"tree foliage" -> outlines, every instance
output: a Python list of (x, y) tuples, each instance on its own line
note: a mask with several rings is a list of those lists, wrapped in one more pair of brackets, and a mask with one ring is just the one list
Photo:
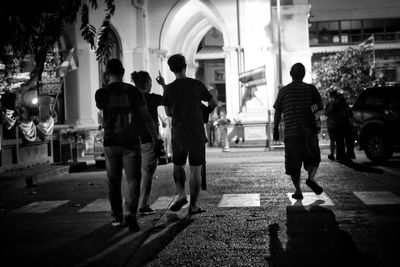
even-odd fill
[[(80, 10), (82, 24), (80, 28), (83, 38), (95, 49), (99, 60), (110, 47), (105, 38), (111, 17), (114, 13), (115, 9), (114, 0), (104, 0), (106, 7), (106, 13), (99, 31), (89, 22), (89, 10), (98, 8), (97, 0), (43, 0), (39, 1), (25, 0), (7, 0), (2, 3), (2, 8), (0, 11), (0, 22), (2, 26), (0, 28), (0, 61), (6, 66), (6, 72), (11, 73), (26, 62), (26, 55), (33, 55), (35, 64), (31, 74), (31, 80), (40, 80), (48, 50), (61, 38), (66, 23), (75, 23)], [(99, 43), (95, 43), (96, 34), (99, 34)]]
[(380, 84), (384, 82), (383, 75), (376, 66), (373, 65), (373, 51), (362, 48), (358, 49), (352, 48), (348, 48), (347, 50), (331, 55), (324, 57), (319, 61), (314, 63), (313, 68), (313, 81), (320, 93), (323, 99), (327, 100), (329, 91), (334, 90), (341, 91), (350, 103), (354, 103), (356, 97), (364, 88), (375, 85)]

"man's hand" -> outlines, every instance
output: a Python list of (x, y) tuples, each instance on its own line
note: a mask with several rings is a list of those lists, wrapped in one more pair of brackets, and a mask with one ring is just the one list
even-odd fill
[(156, 78), (157, 83), (161, 85), (163, 87), (165, 87), (165, 81), (163, 77), (162, 78), (161, 74), (159, 70), (159, 74)]
[(278, 141), (279, 141), (280, 138), (279, 133), (279, 129), (278, 128), (274, 128), (273, 131), (273, 140)]

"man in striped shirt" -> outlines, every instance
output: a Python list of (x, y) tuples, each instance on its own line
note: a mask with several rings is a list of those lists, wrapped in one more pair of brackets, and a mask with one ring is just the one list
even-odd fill
[(279, 140), (279, 126), (283, 112), (284, 128), (285, 158), (285, 164), (286, 174), (290, 175), (296, 190), (292, 197), (296, 199), (302, 199), (303, 197), (300, 185), (300, 176), (302, 163), (309, 174), (306, 183), (318, 196), (324, 190), (315, 182), (314, 178), (320, 162), (321, 161), (320, 152), (318, 141), (318, 134), (315, 119), (314, 112), (318, 111), (323, 109), (322, 99), (315, 86), (302, 82), (305, 75), (305, 69), (304, 65), (300, 63), (296, 63), (292, 67), (290, 71), (292, 82), (280, 89), (274, 107), (275, 110), (273, 136), (274, 140)]

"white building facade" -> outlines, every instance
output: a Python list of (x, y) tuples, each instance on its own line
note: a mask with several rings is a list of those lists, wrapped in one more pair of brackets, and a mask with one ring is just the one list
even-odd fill
[[(312, 56), (316, 54), (338, 51), (351, 44), (342, 43), (316, 44), (314, 37), (309, 35), (313, 22), (340, 20), (346, 21), (370, 18), (400, 18), (400, 2), (394, 0), (354, 1), (336, 0), (280, 0), (280, 23), (278, 28), (277, 7), (277, 0), (117, 0), (115, 13), (111, 21), (115, 44), (113, 56), (121, 59), (126, 70), (124, 80), (130, 82), (130, 72), (146, 69), (154, 79), (160, 71), (169, 84), (174, 78), (166, 63), (169, 56), (178, 52), (185, 56), (188, 64), (187, 75), (201, 79), (210, 89), (217, 87), (224, 92), (219, 92), (228, 117), (232, 119), (239, 117), (245, 127), (246, 140), (265, 140), (267, 136), (265, 126), (268, 120), (268, 110), (272, 110), (281, 76), (283, 86), (291, 81), (289, 74), (290, 67), (297, 62), (302, 62), (306, 68), (305, 82), (311, 82)], [(99, 126), (98, 113), (94, 99), (95, 92), (101, 85), (102, 70), (97, 61), (95, 53), (80, 35), (80, 21), (74, 25), (67, 27), (65, 35), (65, 48), (77, 47), (79, 59), (79, 69), (67, 75), (64, 94), (65, 114), (65, 124), (74, 125), (80, 128), (95, 129)], [(242, 107), (242, 99), (246, 86), (239, 81), (240, 74), (260, 67), (264, 68), (265, 83), (259, 84), (252, 89), (253, 95)], [(100, 25), (104, 15), (104, 7), (100, 6), (96, 11), (91, 11), (90, 20), (93, 25)], [(399, 46), (397, 38), (393, 42), (382, 44), (394, 49)], [(152, 92), (162, 94), (162, 88), (154, 82)], [(278, 40), (280, 27), (280, 45)]]

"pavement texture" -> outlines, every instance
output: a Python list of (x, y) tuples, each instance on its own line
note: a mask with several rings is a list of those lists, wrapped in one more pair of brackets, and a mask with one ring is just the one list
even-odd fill
[[(263, 148), (238, 148), (223, 153), (220, 148), (207, 148), (207, 190), (201, 191), (199, 205), (207, 211), (190, 217), (186, 206), (176, 213), (167, 209), (174, 201), (175, 188), (172, 176), (172, 164), (158, 166), (153, 182), (150, 202), (157, 208), (155, 214), (138, 217), (141, 228), (139, 232), (131, 233), (127, 227), (112, 228), (107, 193), (105, 168), (97, 168), (88, 159), (86, 168), (79, 171), (54, 175), (54, 179), (36, 178), (34, 187), (18, 186), (0, 186), (0, 237), (2, 266), (400, 266), (400, 159), (398, 155), (383, 165), (375, 165), (368, 161), (362, 153), (357, 151), (357, 158), (352, 164), (341, 164), (327, 159), (328, 151), (322, 150), (322, 160), (316, 179), (324, 189), (324, 193), (317, 197), (305, 184), (306, 172), (302, 170), (302, 190), (305, 198), (300, 202), (289, 197), (294, 191), (290, 178), (284, 173), (284, 155), (282, 150), (269, 151)], [(6, 179), (1, 178), (0, 183), (5, 184)], [(123, 193), (127, 185), (123, 182)]]

